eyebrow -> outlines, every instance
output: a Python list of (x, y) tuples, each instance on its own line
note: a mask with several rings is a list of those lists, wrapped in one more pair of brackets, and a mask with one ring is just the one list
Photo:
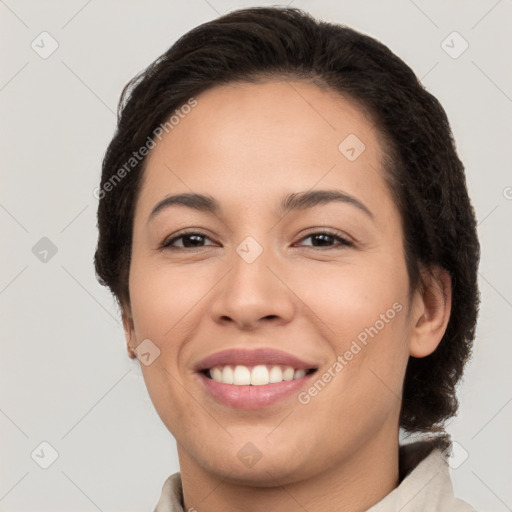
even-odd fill
[[(374, 217), (369, 208), (356, 198), (346, 193), (335, 190), (318, 190), (295, 193), (293, 193), (285, 197), (281, 202), (278, 209), (278, 214), (283, 215), (292, 211), (302, 211), (316, 206), (333, 202), (340, 202), (351, 205), (357, 208), (373, 219)], [(219, 214), (221, 210), (220, 205), (212, 196), (194, 193), (183, 193), (175, 195), (168, 196), (156, 204), (149, 216), (148, 221), (155, 217), (158, 213), (167, 208), (176, 205), (184, 206), (202, 212), (214, 214)]]

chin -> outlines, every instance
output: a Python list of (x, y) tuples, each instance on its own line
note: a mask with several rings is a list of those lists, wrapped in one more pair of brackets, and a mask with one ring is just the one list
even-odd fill
[(246, 441), (252, 436), (245, 436), (241, 442), (236, 437), (232, 439), (229, 447), (221, 448), (221, 454), (217, 448), (215, 455), (202, 463), (207, 471), (218, 474), (222, 479), (229, 475), (229, 480), (236, 484), (270, 487), (299, 480), (302, 474), (310, 470), (311, 461), (304, 451), (298, 452), (296, 443), (288, 446), (282, 444), (265, 441), (267, 433), (253, 439), (262, 439), (262, 441)]

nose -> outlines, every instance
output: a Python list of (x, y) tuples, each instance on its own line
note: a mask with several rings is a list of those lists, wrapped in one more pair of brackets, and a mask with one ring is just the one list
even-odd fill
[(262, 327), (267, 324), (271, 324), (275, 326), (284, 325), (290, 322), (296, 310), (293, 291), (287, 286), (287, 278), (282, 268), (270, 254), (270, 250), (265, 249), (255, 260), (245, 259), (235, 252), (229, 262), (231, 269), (214, 290), (215, 295), (211, 307), (210, 313), (214, 322), (224, 325), (233, 324), (240, 330), (251, 331)]

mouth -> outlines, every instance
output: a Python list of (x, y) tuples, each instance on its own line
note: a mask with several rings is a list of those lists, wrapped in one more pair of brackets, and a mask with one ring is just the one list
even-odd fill
[(295, 368), (291, 366), (268, 364), (261, 364), (249, 366), (238, 364), (236, 365), (220, 365), (205, 369), (200, 371), (205, 377), (219, 383), (236, 386), (262, 386), (302, 379), (302, 378), (315, 372), (318, 368)]
[(260, 410), (281, 402), (290, 405), (285, 399), (297, 400), (300, 391), (307, 387), (317, 370), (316, 368), (302, 369), (295, 369), (291, 367), (283, 367), (276, 365), (258, 365), (251, 367), (240, 365), (227, 365), (222, 367), (216, 367), (197, 372), (201, 384), (206, 392), (209, 399), (213, 399), (216, 404), (220, 404), (236, 410)]
[(206, 393), (208, 401), (213, 399), (216, 404), (238, 409), (262, 409), (278, 402), (293, 399), (293, 394), (297, 395), (309, 382), (320, 366), (312, 361), (305, 361), (289, 353), (269, 347), (260, 347), (256, 349), (248, 349), (244, 347), (237, 347), (218, 352), (206, 357), (195, 366), (194, 370), (199, 379), (199, 384)]

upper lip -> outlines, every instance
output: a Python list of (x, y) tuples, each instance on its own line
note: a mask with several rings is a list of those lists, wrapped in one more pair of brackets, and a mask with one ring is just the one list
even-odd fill
[(217, 352), (203, 359), (195, 366), (195, 370), (199, 372), (218, 366), (231, 365), (242, 365), (249, 366), (263, 364), (289, 366), (295, 369), (316, 369), (318, 365), (300, 359), (297, 357), (282, 351), (271, 348), (245, 349), (238, 348), (228, 349)]

